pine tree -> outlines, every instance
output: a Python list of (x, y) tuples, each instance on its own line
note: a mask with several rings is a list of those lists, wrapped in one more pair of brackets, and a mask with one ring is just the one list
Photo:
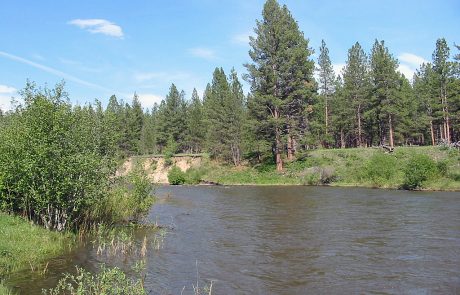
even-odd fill
[(397, 93), (399, 81), (397, 71), (398, 61), (390, 54), (388, 49), (385, 45), (383, 40), (381, 41), (376, 40), (372, 49), (371, 60), (372, 94), (372, 105), (368, 115), (374, 119), (377, 124), (379, 138), (379, 142), (381, 145), (385, 143), (387, 129), (389, 133), (389, 143), (390, 147), (394, 147), (394, 132), (396, 121), (399, 115), (399, 108), (398, 93)]
[(451, 63), (448, 62), (450, 50), (445, 39), (442, 38), (437, 40), (436, 44), (436, 48), (432, 56), (433, 60), (433, 68), (435, 76), (439, 98), (441, 103), (443, 120), (442, 125), (441, 139), (449, 143), (451, 142), (450, 130), (449, 105), (447, 91), (448, 84), (451, 73)]
[(343, 76), (344, 84), (344, 95), (349, 107), (350, 107), (354, 110), (355, 124), (355, 146), (359, 147), (364, 146), (363, 129), (363, 114), (367, 107), (367, 99), (369, 95), (370, 82), (369, 81), (369, 72), (368, 59), (362, 48), (357, 41), (348, 52), (348, 57)]
[(213, 80), (211, 84), (207, 89), (205, 93), (204, 107), (205, 111), (207, 130), (207, 144), (208, 150), (214, 158), (220, 158), (226, 161), (232, 161), (234, 165), (239, 165), (241, 160), (241, 141), (243, 128), (244, 108), (244, 96), (242, 90), (242, 86), (238, 79), (236, 72), (233, 70), (228, 80), (222, 68), (216, 68), (213, 75)]
[(250, 37), (250, 44), (252, 48), (249, 53), (253, 63), (245, 65), (249, 72), (246, 79), (250, 82), (253, 98), (250, 105), (253, 110), (249, 111), (258, 123), (257, 132), (263, 133), (273, 146), (273, 153), (278, 171), (283, 170), (282, 152), (287, 144), (288, 158), (291, 158), (295, 151), (305, 113), (307, 102), (312, 97), (315, 87), (313, 76), (314, 64), (309, 58), (312, 52), (297, 23), (293, 18), (286, 6), (281, 7), (276, 0), (268, 0), (265, 4), (262, 14), (264, 19), (256, 22), (255, 32), (257, 37)]
[(335, 87), (335, 75), (329, 55), (329, 51), (324, 40), (322, 40), (320, 48), (320, 54), (318, 58), (318, 68), (317, 68), (319, 80), (319, 88), (321, 96), (324, 102), (324, 137), (326, 141), (329, 134), (330, 101), (334, 93)]
[[(179, 92), (176, 86), (173, 83), (170, 88), (170, 91), (165, 100), (161, 102), (158, 112), (158, 118), (156, 126), (157, 141), (160, 151), (163, 151), (167, 144), (169, 139), (172, 138), (172, 139), (179, 150), (182, 150), (186, 149), (185, 136), (186, 138), (186, 121), (187, 123), (186, 104), (184, 98), (185, 94), (183, 91)], [(177, 152), (178, 150), (174, 150), (173, 153)]]
[(188, 122), (187, 124), (189, 132), (189, 144), (192, 152), (197, 153), (203, 151), (206, 131), (204, 124), (204, 115), (203, 106), (202, 102), (199, 97), (196, 89), (193, 89), (192, 95), (190, 103), (188, 107)]

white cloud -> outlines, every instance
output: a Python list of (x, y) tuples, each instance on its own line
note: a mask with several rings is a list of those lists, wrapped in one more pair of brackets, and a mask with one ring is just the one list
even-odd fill
[(190, 51), (188, 52), (195, 56), (201, 58), (208, 60), (213, 60), (217, 58), (215, 51), (211, 49), (202, 47), (198, 47), (196, 48), (191, 48), (187, 51)]
[(164, 98), (162, 96), (154, 94), (148, 93), (138, 93), (139, 101), (140, 101), (143, 108), (152, 108), (155, 103), (159, 104)]
[(237, 34), (232, 37), (231, 42), (235, 44), (246, 45), (248, 45), (250, 40), (249, 38), (251, 35), (250, 31), (245, 33)]
[(422, 57), (416, 55), (411, 53), (403, 53), (398, 56), (398, 61), (399, 59), (400, 63), (398, 67), (398, 71), (402, 73), (406, 78), (410, 80), (412, 79), (415, 72), (420, 66), (421, 64), (429, 62), (427, 60)]
[(424, 63), (428, 63), (428, 61), (422, 57), (418, 56), (414, 54), (408, 53), (402, 53), (402, 54), (398, 56), (399, 61), (417, 68), (422, 64)]
[(139, 73), (135, 73), (133, 77), (136, 81), (140, 83), (148, 81), (158, 81), (166, 83), (171, 83), (175, 81), (177, 81), (186, 80), (191, 78), (191, 74), (184, 72), (137, 72)]
[(404, 64), (400, 64), (398, 67), (398, 71), (403, 74), (406, 78), (410, 80), (412, 79), (414, 74), (416, 70), (412, 67), (408, 65)]
[(332, 65), (336, 76), (341, 75), (342, 77), (343, 73), (343, 68), (344, 68), (346, 64), (344, 63), (336, 63), (338, 64), (334, 64)]
[(5, 85), (0, 85), (0, 109), (3, 111), (10, 110), (11, 106), (11, 99), (14, 94), (16, 94), (17, 91), (18, 90), (13, 87)]
[(49, 67), (15, 55), (0, 51), (0, 57), (4, 57), (11, 60), (26, 64), (43, 71), (67, 80), (72, 81), (81, 85), (113, 93), (113, 91), (107, 88), (101, 86), (81, 79), (72, 75), (65, 73), (54, 68)]
[(103, 19), (75, 19), (68, 22), (68, 24), (74, 25), (82, 29), (85, 29), (90, 32), (95, 34), (98, 33), (110, 36), (119, 38), (123, 38), (123, 32), (121, 27), (107, 20)]

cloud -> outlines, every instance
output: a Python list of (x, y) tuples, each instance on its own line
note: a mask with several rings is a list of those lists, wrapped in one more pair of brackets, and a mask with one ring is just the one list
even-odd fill
[(10, 110), (11, 108), (11, 99), (14, 94), (16, 94), (17, 90), (16, 88), (10, 86), (4, 85), (0, 85), (0, 109), (3, 111)]
[(398, 71), (402, 73), (405, 77), (409, 79), (409, 80), (412, 79), (415, 72), (420, 66), (421, 64), (429, 62), (427, 60), (422, 57), (416, 55), (411, 53), (403, 53), (398, 56), (398, 61), (399, 59), (400, 63), (398, 67)]
[(332, 65), (336, 76), (341, 75), (342, 77), (343, 73), (343, 68), (344, 68), (346, 64), (344, 63), (336, 63), (338, 64), (334, 64)]
[(140, 83), (150, 81), (158, 81), (167, 83), (171, 83), (175, 81), (177, 81), (186, 80), (191, 78), (191, 74), (184, 72), (137, 72), (139, 73), (135, 73), (133, 77), (135, 81)]
[(217, 58), (215, 51), (211, 49), (202, 47), (198, 47), (196, 48), (191, 48), (187, 51), (190, 51), (188, 52), (195, 56), (201, 58), (208, 60), (213, 60)]
[(43, 71), (59, 77), (67, 80), (72, 81), (81, 85), (100, 90), (108, 92), (114, 92), (107, 88), (101, 86), (81, 79), (69, 74), (65, 73), (54, 68), (49, 67), (15, 55), (0, 51), (0, 57), (4, 57), (11, 60), (26, 64)]
[(245, 32), (247, 33), (242, 33), (234, 35), (231, 39), (231, 42), (234, 44), (244, 45), (248, 45), (250, 40), (249, 39), (250, 35), (251, 37), (251, 33), (249, 32)]
[(402, 54), (398, 56), (399, 61), (417, 68), (422, 64), (424, 63), (428, 63), (428, 61), (422, 57), (418, 56), (414, 54), (408, 53), (402, 53)]
[(162, 96), (154, 94), (148, 93), (138, 93), (139, 101), (140, 101), (143, 108), (152, 108), (155, 103), (159, 104), (164, 98)]
[(74, 25), (82, 29), (84, 29), (94, 34), (98, 33), (110, 36), (119, 38), (123, 38), (124, 35), (121, 27), (107, 20), (103, 19), (75, 19), (68, 22), (68, 24)]

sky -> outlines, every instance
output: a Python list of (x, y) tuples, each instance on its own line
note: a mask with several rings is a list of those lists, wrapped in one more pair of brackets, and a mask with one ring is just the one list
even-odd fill
[[(186, 98), (190, 97), (194, 87), (201, 96), (216, 67), (222, 67), (228, 74), (233, 67), (241, 77), (246, 71), (243, 64), (249, 62), (249, 35), (253, 35), (256, 19), (260, 21), (264, 0), (174, 0), (170, 1), (150, 0), (101, 0), (97, 1), (83, 0), (53, 1), (0, 0), (0, 109), (10, 109), (10, 97), (19, 97), (18, 91), (24, 87), (27, 80), (35, 81), (37, 85), (51, 87), (63, 80), (72, 103), (81, 105), (98, 99), (105, 105), (112, 94), (129, 103), (135, 91), (146, 109), (166, 96), (172, 83), (186, 92)], [(444, 37), (455, 54), (454, 43), (460, 44), (460, 0), (378, 0), (279, 0), (280, 4), (286, 4), (312, 47), (316, 52), (311, 58), (316, 61), (322, 38), (326, 42), (334, 68), (339, 73), (347, 58), (348, 49), (357, 41), (369, 53), (375, 39), (384, 40), (393, 56), (399, 60), (399, 70), (409, 78), (422, 62), (430, 61), (438, 38)], [(249, 86), (245, 84), (245, 91), (249, 91)]]

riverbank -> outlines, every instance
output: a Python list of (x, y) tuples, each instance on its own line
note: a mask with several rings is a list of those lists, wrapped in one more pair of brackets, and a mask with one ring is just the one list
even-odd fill
[[(29, 221), (17, 216), (13, 216), (0, 212), (0, 281), (4, 280), (10, 273), (25, 269), (45, 273), (47, 266), (46, 261), (64, 252), (72, 247), (75, 238), (69, 233), (64, 234), (47, 230), (42, 227), (31, 224)], [(7, 287), (0, 284), (0, 294), (9, 294)]]
[(275, 164), (271, 163), (251, 166), (247, 165), (239, 167), (234, 167), (227, 165), (223, 165), (210, 161), (195, 169), (201, 172), (201, 179), (206, 182), (211, 182), (226, 185), (322, 185), (352, 187), (361, 187), (399, 189), (411, 184), (413, 189), (444, 191), (460, 191), (460, 152), (455, 149), (444, 149), (437, 147), (397, 147), (393, 153), (387, 153), (383, 150), (378, 148), (328, 149), (311, 150), (300, 156), (296, 161), (286, 162), (283, 172), (277, 172)]

